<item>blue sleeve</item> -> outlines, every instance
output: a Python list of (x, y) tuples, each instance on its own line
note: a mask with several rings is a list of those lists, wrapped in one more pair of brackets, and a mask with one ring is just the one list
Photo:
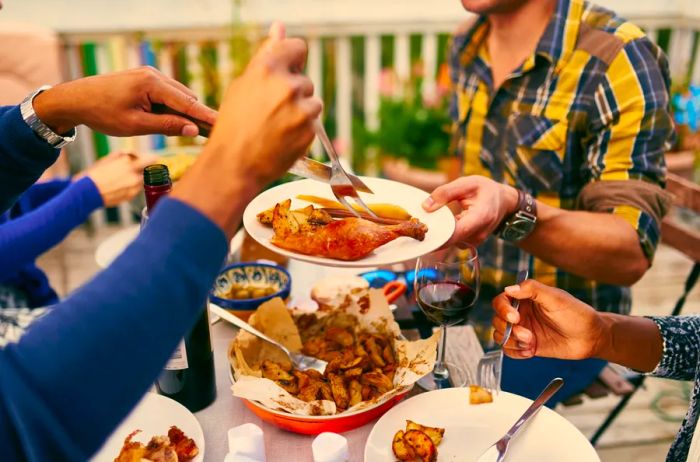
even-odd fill
[[(11, 276), (19, 269), (35, 260), (39, 256), (63, 240), (69, 232), (86, 220), (92, 211), (102, 206), (102, 199), (93, 181), (89, 177), (85, 177), (71, 185), (61, 193), (35, 210), (0, 225), (0, 280), (4, 280)], [(19, 202), (24, 202), (24, 196)]]
[(21, 215), (27, 213), (39, 207), (62, 192), (72, 184), (71, 179), (67, 178), (65, 179), (56, 179), (35, 183), (18, 198), (17, 203), (13, 206), (12, 211), (13, 217), (17, 208)]
[(148, 226), (113, 264), (34, 324), (19, 341), (0, 350), (0, 460), (67, 461), (85, 460), (94, 453), (154, 381), (182, 336), (195, 321), (206, 301), (207, 294), (227, 252), (227, 241), (222, 231), (202, 214), (179, 201), (167, 198), (160, 202)]
[(43, 171), (55, 162), (60, 152), (38, 137), (24, 121), (21, 115), (19, 106), (0, 107), (0, 214), (10, 208), (21, 193), (31, 186), (41, 175)]

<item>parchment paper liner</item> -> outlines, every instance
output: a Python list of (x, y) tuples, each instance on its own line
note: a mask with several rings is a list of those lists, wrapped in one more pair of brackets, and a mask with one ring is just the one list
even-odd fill
[[(269, 408), (283, 410), (296, 415), (341, 415), (371, 407), (409, 390), (415, 382), (432, 371), (435, 362), (439, 331), (428, 339), (413, 341), (400, 339), (400, 329), (381, 290), (377, 289), (369, 289), (369, 307), (363, 311), (358, 304), (351, 304), (341, 310), (356, 316), (359, 322), (358, 329), (379, 334), (390, 333), (394, 338), (394, 349), (398, 364), (394, 377), (394, 389), (372, 400), (361, 402), (343, 412), (337, 413), (335, 402), (324, 400), (305, 402), (291, 395), (273, 381), (262, 377), (259, 365), (266, 359), (282, 363), (289, 363), (287, 356), (276, 347), (241, 330), (229, 347), (229, 360), (233, 368), (235, 380), (232, 390), (234, 396), (256, 401)], [(280, 298), (275, 298), (261, 305), (249, 320), (250, 324), (294, 351), (301, 350), (301, 339), (289, 309)]]

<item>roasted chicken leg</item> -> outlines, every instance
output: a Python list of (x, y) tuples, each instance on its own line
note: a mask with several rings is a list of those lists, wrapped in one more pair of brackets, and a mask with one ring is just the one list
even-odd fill
[(339, 220), (311, 229), (300, 229), (295, 232), (280, 232), (276, 228), (272, 243), (282, 248), (299, 253), (349, 261), (357, 260), (366, 256), (375, 249), (401, 236), (405, 236), (422, 241), (427, 230), (427, 226), (416, 219), (405, 221), (395, 225), (380, 225), (364, 219), (353, 218)]

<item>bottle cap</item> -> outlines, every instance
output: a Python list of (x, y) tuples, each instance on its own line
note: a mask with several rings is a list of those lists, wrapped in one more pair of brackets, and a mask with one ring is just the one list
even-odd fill
[(143, 173), (144, 184), (148, 186), (156, 186), (167, 185), (172, 183), (170, 178), (169, 171), (167, 166), (162, 164), (154, 164), (148, 166), (144, 168)]

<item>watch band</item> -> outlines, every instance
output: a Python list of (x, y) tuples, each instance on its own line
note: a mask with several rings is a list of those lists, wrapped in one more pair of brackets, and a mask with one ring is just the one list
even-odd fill
[(536, 202), (532, 195), (528, 193), (518, 190), (518, 205), (516, 213), (520, 212), (529, 214), (534, 219), (536, 219), (537, 211), (536, 206)]
[(75, 140), (76, 136), (76, 130), (72, 128), (72, 135), (64, 137), (56, 133), (41, 120), (34, 111), (33, 102), (34, 98), (42, 92), (51, 88), (48, 84), (40, 87), (25, 98), (20, 105), (20, 111), (24, 121), (34, 132), (34, 133), (53, 147), (59, 149)]

